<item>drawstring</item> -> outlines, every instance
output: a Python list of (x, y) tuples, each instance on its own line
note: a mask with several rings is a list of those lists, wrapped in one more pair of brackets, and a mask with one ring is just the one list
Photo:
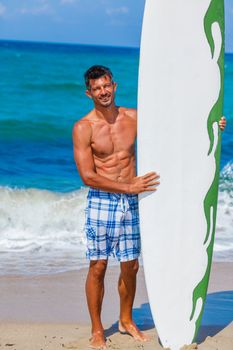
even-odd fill
[(127, 195), (125, 194), (113, 193), (112, 195), (119, 201), (120, 199), (120, 206), (122, 213), (126, 213), (129, 210), (130, 206), (129, 199)]
[(120, 197), (120, 203), (122, 212), (125, 213), (127, 212), (130, 206), (128, 200), (127, 196), (125, 194), (121, 194)]

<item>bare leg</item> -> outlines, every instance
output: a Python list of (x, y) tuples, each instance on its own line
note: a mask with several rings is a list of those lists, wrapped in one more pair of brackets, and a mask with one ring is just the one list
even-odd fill
[(90, 262), (89, 270), (86, 281), (86, 292), (87, 302), (92, 324), (92, 337), (90, 341), (90, 346), (97, 349), (106, 348), (106, 344), (104, 335), (104, 331), (101, 320), (101, 312), (104, 293), (104, 279), (107, 266), (107, 260), (99, 260), (95, 261)]
[(118, 289), (120, 297), (120, 312), (119, 331), (129, 333), (134, 339), (142, 341), (146, 341), (150, 339), (150, 338), (140, 331), (135, 324), (132, 319), (132, 311), (135, 294), (136, 288), (136, 277), (139, 266), (137, 259), (130, 261), (121, 263), (121, 271), (118, 284)]

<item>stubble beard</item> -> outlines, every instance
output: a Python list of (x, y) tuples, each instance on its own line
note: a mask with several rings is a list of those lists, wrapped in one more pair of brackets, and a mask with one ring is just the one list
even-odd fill
[(98, 103), (102, 108), (109, 108), (110, 106), (114, 104), (114, 98), (111, 97), (113, 96), (111, 96), (108, 101), (104, 102), (100, 100), (99, 99)]

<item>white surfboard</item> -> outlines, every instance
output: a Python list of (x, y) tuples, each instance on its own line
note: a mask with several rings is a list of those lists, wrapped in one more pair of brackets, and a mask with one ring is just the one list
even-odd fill
[(178, 350), (185, 344), (192, 343), (200, 325), (207, 289), (211, 263), (215, 226), (220, 156), (220, 132), (218, 122), (222, 114), (223, 92), (223, 39), (224, 33), (223, 0), (147, 0), (145, 6), (140, 57), (138, 108), (138, 170), (139, 176), (151, 171), (159, 172), (161, 184), (155, 193), (140, 196), (140, 220), (143, 260), (147, 288), (151, 310), (162, 345), (173, 350)]

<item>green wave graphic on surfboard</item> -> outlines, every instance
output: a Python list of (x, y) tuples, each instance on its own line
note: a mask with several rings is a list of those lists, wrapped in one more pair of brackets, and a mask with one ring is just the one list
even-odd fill
[[(221, 31), (222, 43), (220, 54), (217, 60), (221, 77), (221, 86), (218, 99), (210, 112), (207, 125), (210, 142), (209, 154), (214, 151), (215, 151), (216, 172), (213, 182), (204, 200), (204, 208), (207, 225), (207, 232), (204, 244), (209, 240), (209, 243), (207, 249), (208, 259), (208, 263), (205, 275), (194, 291), (193, 296), (193, 310), (190, 318), (191, 320), (195, 312), (196, 303), (199, 298), (202, 298), (203, 302), (201, 312), (196, 322), (196, 329), (194, 339), (196, 338), (198, 330), (200, 326), (204, 308), (204, 304), (206, 297), (209, 278), (210, 274), (214, 242), (216, 222), (217, 207), (220, 166), (221, 144), (221, 131), (218, 129), (218, 142), (215, 150), (213, 151), (214, 140), (213, 123), (218, 122), (223, 110), (224, 86), (224, 1), (212, 0), (209, 7), (204, 20), (204, 26), (207, 39), (211, 50), (212, 58), (214, 58), (215, 45), (211, 28), (214, 23), (218, 24)], [(211, 234), (211, 240), (208, 239)], [(212, 220), (213, 225), (210, 224)]]

